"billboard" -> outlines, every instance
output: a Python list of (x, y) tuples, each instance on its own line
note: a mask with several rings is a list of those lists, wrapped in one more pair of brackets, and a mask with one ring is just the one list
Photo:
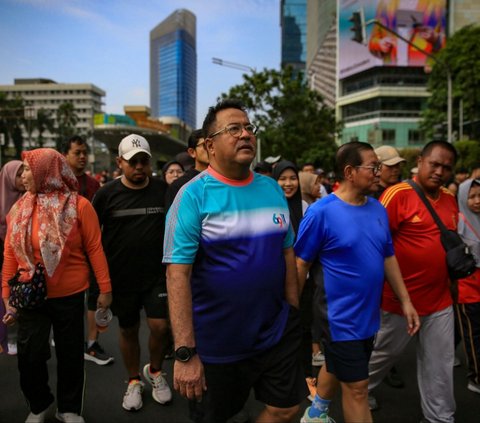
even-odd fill
[[(431, 64), (431, 59), (414, 47), (409, 45), (383, 28), (370, 22), (375, 19), (429, 53), (434, 54), (445, 46), (446, 36), (446, 0), (339, 0), (338, 5), (338, 78), (342, 79), (375, 66), (416, 66), (428, 68)], [(359, 17), (367, 23), (362, 32), (358, 26)]]

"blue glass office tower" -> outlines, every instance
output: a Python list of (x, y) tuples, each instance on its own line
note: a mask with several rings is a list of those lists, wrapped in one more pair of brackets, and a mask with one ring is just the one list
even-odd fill
[(196, 62), (196, 18), (194, 14), (184, 8), (175, 11), (150, 32), (150, 102), (152, 117), (166, 116), (179, 118), (192, 128), (196, 129), (196, 81), (197, 77)]
[(281, 63), (282, 67), (290, 65), (296, 70), (305, 71), (306, 59), (307, 16), (307, 0), (281, 0), (281, 38), (282, 52)]

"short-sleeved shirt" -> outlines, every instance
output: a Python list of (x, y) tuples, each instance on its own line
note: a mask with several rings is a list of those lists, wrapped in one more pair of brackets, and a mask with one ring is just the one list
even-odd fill
[(102, 229), (102, 243), (109, 266), (114, 292), (137, 292), (147, 290), (159, 283), (164, 283), (166, 275), (162, 260), (165, 220), (164, 199), (167, 187), (164, 181), (151, 178), (148, 185), (141, 189), (131, 189), (125, 186), (120, 179), (116, 179), (104, 185), (98, 190), (93, 199), (93, 205), (97, 213)]
[(316, 280), (318, 289), (322, 290), (320, 309), (322, 313), (324, 337), (332, 341), (347, 341), (368, 339), (379, 330), (381, 296), (384, 279), (384, 259), (394, 254), (386, 211), (378, 201), (369, 197), (364, 205), (358, 206), (348, 204), (335, 195), (330, 195), (309, 206), (299, 228), (295, 249), (297, 256), (307, 262), (312, 263), (311, 276)]
[[(419, 315), (428, 315), (444, 309), (453, 303), (449, 287), (449, 277), (445, 258), (446, 254), (440, 240), (440, 230), (426, 207), (413, 188), (406, 182), (402, 182), (387, 189), (380, 198), (387, 211), (396, 254), (404, 281), (413, 304)], [(442, 187), (438, 199), (429, 201), (432, 206), (448, 229), (456, 231), (458, 219), (458, 209), (454, 195)], [(386, 284), (383, 295), (382, 309), (389, 312), (401, 314), (401, 307), (391, 288)]]
[(230, 180), (209, 168), (184, 186), (177, 195), (168, 213), (164, 249), (164, 263), (192, 264), (191, 288), (192, 292), (194, 330), (197, 349), (202, 361), (212, 363), (225, 363), (238, 361), (255, 355), (275, 345), (280, 340), (287, 320), (289, 307), (285, 299), (285, 280), (286, 272), (284, 249), (293, 246), (293, 232), (290, 227), (288, 205), (281, 189), (273, 179), (251, 172), (249, 178), (243, 181)]

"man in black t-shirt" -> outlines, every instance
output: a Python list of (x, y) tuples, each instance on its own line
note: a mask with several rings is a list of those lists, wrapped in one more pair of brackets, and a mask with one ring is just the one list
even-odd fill
[(164, 199), (167, 187), (164, 181), (151, 178), (150, 147), (145, 138), (132, 133), (121, 141), (116, 165), (124, 172), (121, 177), (107, 183), (98, 191), (93, 200), (102, 228), (102, 242), (107, 259), (112, 283), (113, 302), (111, 307), (119, 322), (120, 332), (120, 346), (125, 366), (129, 375), (129, 384), (122, 403), (123, 409), (135, 411), (143, 407), (142, 394), (144, 386), (140, 373), (140, 347), (138, 338), (140, 322), (140, 310), (144, 308), (150, 333), (148, 345), (151, 361), (143, 367), (143, 376), (152, 386), (152, 395), (155, 401), (165, 404), (171, 401), (172, 393), (161, 371), (166, 349), (168, 345), (167, 298), (165, 276), (165, 267), (162, 263), (165, 220), (165, 208)]
[(182, 186), (192, 179), (207, 168), (209, 164), (208, 154), (205, 145), (205, 141), (202, 129), (198, 129), (192, 132), (188, 140), (188, 147), (187, 152), (195, 161), (195, 165), (193, 168), (189, 169), (179, 178), (170, 184), (167, 191), (166, 200), (166, 208), (169, 209), (174, 200), (176, 195)]

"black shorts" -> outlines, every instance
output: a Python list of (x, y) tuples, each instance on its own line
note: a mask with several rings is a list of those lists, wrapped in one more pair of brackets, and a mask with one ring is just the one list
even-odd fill
[(164, 319), (168, 319), (168, 306), (166, 286), (165, 282), (152, 286), (148, 291), (130, 292), (115, 292), (115, 289), (112, 290), (112, 302), (111, 309), (114, 315), (118, 317), (120, 328), (130, 328), (135, 326), (140, 320), (140, 312), (143, 307), (145, 311), (147, 318)]
[(255, 356), (239, 362), (223, 364), (215, 364), (203, 363), (204, 367), (207, 389), (200, 403), (190, 402), (191, 418), (197, 423), (215, 423), (224, 422), (241, 410), (248, 398), (251, 389), (254, 389), (256, 399), (268, 405), (280, 408), (287, 408), (299, 405), (308, 394), (300, 358), (301, 333), (299, 313), (297, 309), (291, 307), (283, 336), (277, 345)]
[(323, 344), (327, 371), (335, 375), (340, 382), (355, 382), (368, 379), (368, 366), (371, 354), (373, 350), (374, 336), (365, 340), (351, 341), (336, 341), (338, 342), (326, 341)]

